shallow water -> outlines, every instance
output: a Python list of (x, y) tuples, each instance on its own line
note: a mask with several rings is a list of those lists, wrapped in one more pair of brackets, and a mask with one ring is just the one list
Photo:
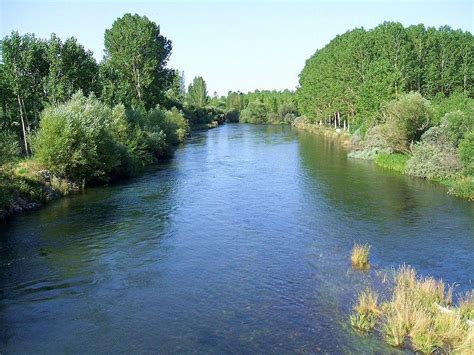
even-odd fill
[[(442, 187), (378, 168), (369, 162), (348, 159), (343, 148), (327, 139), (286, 127), (229, 125), (198, 133), (179, 149), (172, 160), (123, 185), (92, 189), (81, 195), (69, 197), (51, 204), (39, 211), (16, 217), (0, 229), (0, 353), (209, 353), (398, 353), (373, 337), (359, 337), (346, 324), (354, 293), (373, 282), (379, 282), (382, 273), (403, 263), (413, 265), (422, 275), (430, 274), (456, 284), (458, 291), (472, 290), (474, 281), (474, 209), (472, 204), (446, 195)], [(353, 272), (348, 261), (353, 241), (367, 242), (372, 245), (372, 270), (368, 273)]]

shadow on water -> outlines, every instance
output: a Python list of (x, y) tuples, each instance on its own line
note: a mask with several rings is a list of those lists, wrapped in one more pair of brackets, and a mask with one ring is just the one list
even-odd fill
[[(406, 261), (420, 270), (459, 284), (459, 289), (472, 288), (473, 262), (468, 258), (474, 249), (471, 205), (447, 196), (439, 187), (379, 169), (367, 162), (348, 159), (343, 148), (326, 139), (294, 130), (286, 126), (229, 125), (196, 133), (165, 165), (152, 167), (141, 177), (124, 184), (88, 190), (85, 194), (60, 200), (39, 211), (21, 216), (0, 227), (0, 353), (51, 353), (64, 352), (99, 353), (122, 352), (157, 353), (192, 352), (203, 353), (397, 353), (375, 338), (357, 336), (346, 324), (354, 293), (379, 279), (376, 274)], [(354, 239), (373, 245), (373, 271), (366, 273), (352, 272), (348, 258)]]

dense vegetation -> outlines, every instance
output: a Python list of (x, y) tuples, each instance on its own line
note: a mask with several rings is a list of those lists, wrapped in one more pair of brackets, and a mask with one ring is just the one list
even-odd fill
[(225, 109), (227, 122), (235, 122), (261, 124), (291, 124), (298, 114), (296, 98), (293, 92), (288, 90), (282, 91), (261, 91), (258, 90), (244, 94), (240, 92), (229, 92), (227, 96), (220, 99), (214, 99), (218, 107)]
[[(168, 155), (172, 146), (184, 141), (191, 128), (224, 120), (224, 111), (208, 106), (209, 99), (203, 77), (196, 78), (186, 93), (182, 72), (166, 67), (172, 48), (171, 41), (161, 34), (159, 26), (144, 16), (126, 14), (115, 21), (104, 37), (105, 55), (101, 63), (96, 62), (91, 52), (86, 50), (73, 37), (63, 41), (53, 34), (48, 40), (36, 38), (34, 34), (21, 35), (15, 31), (1, 41), (0, 88), (0, 210), (20, 197), (26, 200), (41, 201), (47, 194), (40, 172), (46, 171), (54, 176), (54, 181), (68, 181), (73, 184), (98, 183), (132, 175), (140, 171), (142, 167)], [(51, 178), (46, 188), (51, 188)], [(62, 192), (67, 192), (67, 188), (61, 188)]]
[(223, 121), (262, 124), (310, 124), (340, 128), (352, 133), (352, 156), (373, 159), (379, 165), (415, 176), (443, 182), (454, 194), (474, 199), (474, 40), (471, 33), (444, 27), (437, 29), (419, 25), (406, 28), (398, 23), (385, 23), (371, 30), (359, 28), (338, 36), (308, 59), (300, 75), (300, 87), (295, 91), (279, 91), (230, 92), (225, 96), (209, 96), (204, 78), (196, 76), (186, 91), (182, 72), (166, 67), (173, 47), (171, 41), (161, 34), (159, 26), (144, 16), (126, 14), (114, 22), (104, 35), (105, 57), (100, 63), (72, 37), (63, 41), (53, 34), (49, 39), (40, 39), (31, 34), (12, 33), (1, 41), (0, 91), (0, 209), (21, 195), (27, 200), (42, 194), (38, 189), (38, 171), (47, 170), (56, 178), (75, 183), (98, 183), (135, 174), (144, 166), (168, 155), (172, 146), (182, 142), (192, 127), (211, 126)]
[(387, 22), (371, 30), (358, 28), (336, 37), (326, 46), (318, 51), (309, 59), (300, 75), (300, 88), (297, 93), (299, 108), (306, 117), (313, 121), (333, 121), (338, 115), (353, 126), (353, 130), (361, 126), (367, 127), (378, 118), (379, 112), (386, 102), (399, 97), (402, 93), (419, 92), (424, 98), (431, 99), (441, 96), (447, 97), (454, 93), (462, 93), (471, 98), (474, 92), (474, 60), (473, 37), (471, 33), (452, 29), (446, 26), (438, 29), (426, 28), (422, 25), (404, 27), (398, 23)]
[(419, 25), (406, 28), (400, 24), (387, 22), (371, 30), (355, 29), (337, 37), (308, 60), (300, 75), (300, 86), (296, 93), (298, 109), (307, 122), (325, 126), (344, 128), (352, 132), (353, 157), (373, 159), (379, 165), (415, 176), (439, 181), (448, 185), (452, 193), (474, 200), (473, 155), (474, 107), (474, 38), (471, 33), (444, 27), (437, 29)]

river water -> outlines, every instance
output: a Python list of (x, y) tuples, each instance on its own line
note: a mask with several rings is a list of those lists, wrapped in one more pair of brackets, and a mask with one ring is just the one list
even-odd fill
[[(197, 133), (166, 163), (152, 167), (142, 176), (120, 185), (90, 189), (86, 193), (56, 201), (38, 211), (16, 217), (0, 227), (0, 353), (216, 353), (398, 353), (375, 337), (360, 337), (346, 324), (355, 292), (380, 281), (381, 275), (403, 263), (412, 265), (423, 275), (433, 275), (455, 285), (458, 292), (474, 288), (474, 209), (471, 203), (448, 196), (443, 187), (378, 168), (370, 162), (348, 159), (344, 148), (329, 140), (284, 126), (260, 126), (230, 124), (211, 130)], [(372, 270), (365, 273), (351, 271), (349, 259), (350, 251), (354, 241), (371, 243)]]

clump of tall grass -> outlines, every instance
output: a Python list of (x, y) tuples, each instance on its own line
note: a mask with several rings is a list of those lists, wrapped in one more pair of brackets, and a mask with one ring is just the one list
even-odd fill
[(378, 303), (378, 297), (368, 297), (376, 293), (372, 291), (366, 291), (358, 295), (358, 299), (354, 311), (350, 318), (351, 325), (355, 328), (367, 331), (375, 329), (380, 331), (386, 342), (395, 347), (401, 347), (406, 346), (419, 353), (430, 354), (434, 352), (464, 354), (474, 354), (474, 291), (461, 297), (457, 305), (453, 305), (453, 292), (451, 287), (447, 287), (442, 280), (437, 280), (432, 277), (419, 277), (413, 268), (402, 265), (395, 275), (393, 290), (384, 302)]
[(369, 256), (370, 250), (370, 246), (367, 244), (361, 244), (355, 243), (352, 249), (351, 260), (352, 266), (357, 269), (365, 270), (369, 268), (370, 268)]
[(355, 305), (353, 309), (354, 311), (350, 318), (351, 325), (358, 330), (367, 332), (371, 330), (375, 327), (378, 315), (381, 313), (378, 307), (378, 294), (374, 291), (368, 288), (359, 294)]

